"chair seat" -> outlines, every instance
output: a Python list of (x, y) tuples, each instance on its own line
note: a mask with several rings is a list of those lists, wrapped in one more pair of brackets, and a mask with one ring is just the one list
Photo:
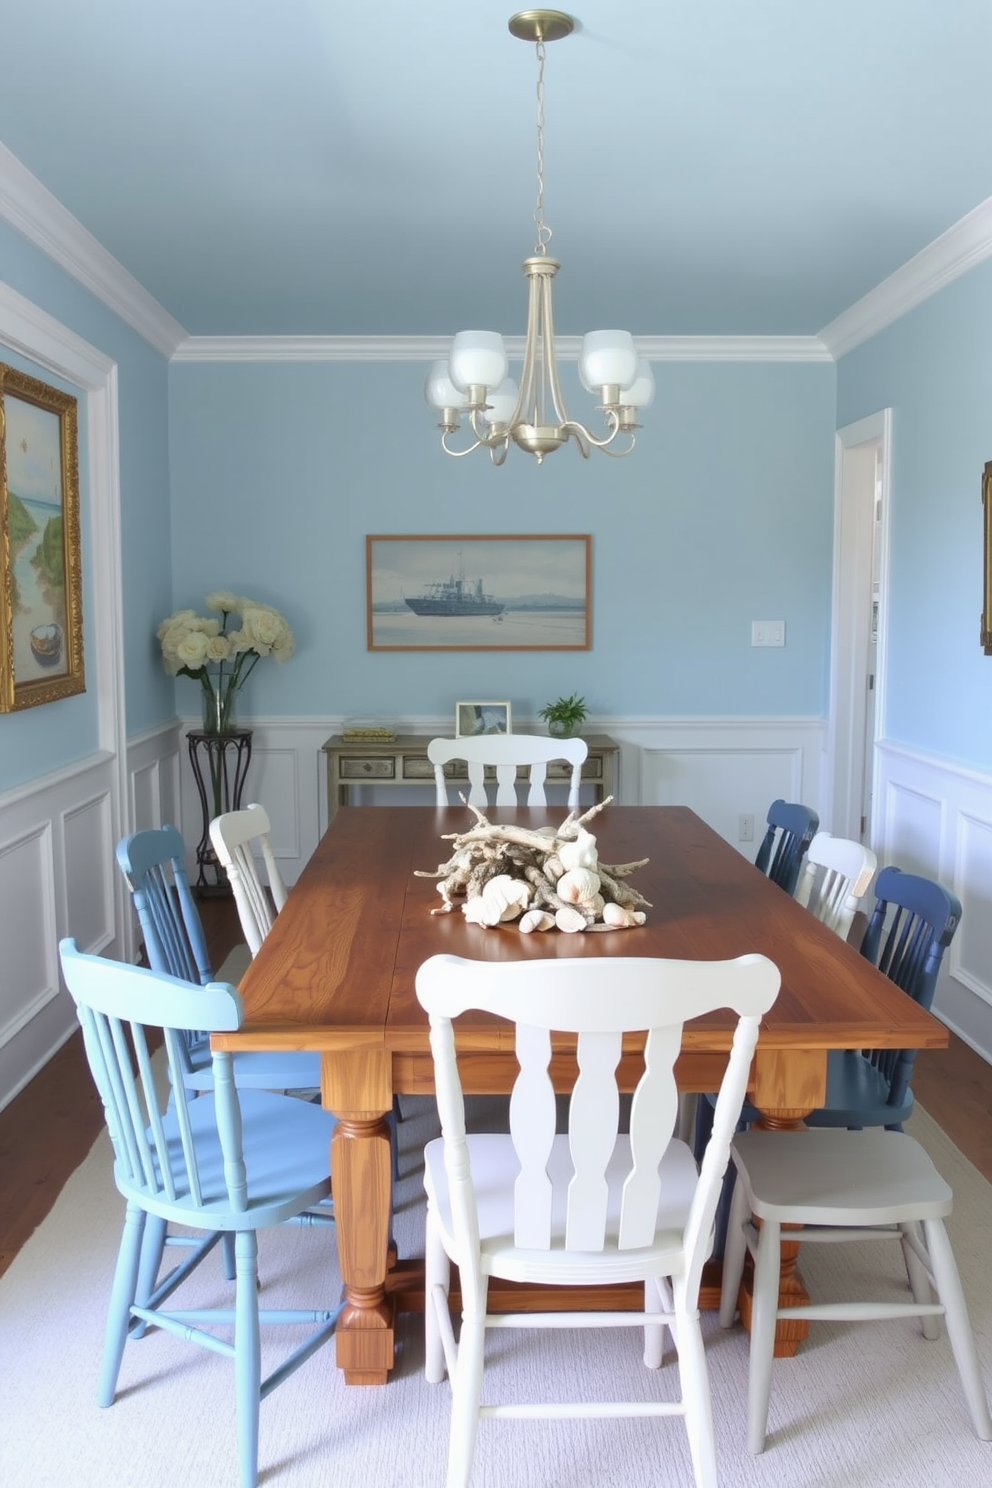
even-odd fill
[(907, 1088), (904, 1100), (897, 1105), (889, 1103), (889, 1080), (857, 1050), (833, 1050), (828, 1053), (826, 1098), (823, 1106), (804, 1118), (809, 1127), (844, 1127), (893, 1126), (905, 1122), (911, 1115), (914, 1103), (912, 1091)]
[(173, 1200), (130, 1178), (117, 1163), (114, 1178), (122, 1195), (141, 1204), (142, 1208), (169, 1221), (222, 1230), (246, 1230), (271, 1225), (318, 1203), (330, 1194), (330, 1141), (336, 1119), (315, 1105), (266, 1091), (239, 1091), (249, 1208), (238, 1212), (231, 1206), (218, 1131), (214, 1094), (203, 1094), (186, 1105), (195, 1146), (197, 1170), (202, 1191), (200, 1203), (191, 1196), (182, 1155), (178, 1112), (171, 1107), (162, 1119), (176, 1194)]
[(952, 1207), (952, 1192), (920, 1144), (907, 1134), (876, 1129), (861, 1131), (831, 1131), (781, 1132), (758, 1130), (736, 1135), (732, 1148), (739, 1181), (745, 1184), (752, 1215), (778, 1222), (809, 1225), (860, 1226), (947, 1217)]
[[(239, 1088), (274, 1091), (320, 1090), (320, 1054), (301, 1051), (240, 1051), (234, 1055), (235, 1080)], [(184, 1082), (189, 1090), (208, 1091), (214, 1088), (209, 1041), (205, 1041), (190, 1048), (190, 1066)]]
[[(808, 1127), (831, 1128), (893, 1127), (904, 1123), (912, 1113), (914, 1102), (912, 1091), (907, 1089), (905, 1099), (898, 1105), (889, 1104), (889, 1083), (879, 1070), (857, 1050), (830, 1050), (828, 1054), (825, 1104), (803, 1118)], [(749, 1101), (745, 1101), (741, 1117), (742, 1124), (750, 1126), (761, 1119), (761, 1113)], [(715, 1097), (708, 1095), (711, 1104)]]
[[(514, 1243), (514, 1184), (520, 1165), (509, 1134), (477, 1134), (466, 1137), (478, 1212), (482, 1271), (501, 1278), (569, 1285), (603, 1284), (679, 1274), (683, 1266), (685, 1224), (698, 1182), (697, 1164), (688, 1145), (672, 1139), (660, 1164), (663, 1198), (654, 1242), (650, 1250), (618, 1250), (616, 1241), (622, 1200), (622, 1185), (630, 1170), (629, 1137), (619, 1135), (606, 1175), (609, 1191), (607, 1206), (607, 1241), (603, 1252), (596, 1252), (587, 1260), (582, 1252), (564, 1252), (566, 1186), (573, 1167), (567, 1134), (555, 1137), (547, 1168), (556, 1192), (552, 1216), (552, 1249), (547, 1252), (518, 1248)], [(425, 1185), (447, 1253), (458, 1260), (443, 1149), (443, 1139), (435, 1139), (425, 1149)], [(671, 1233), (670, 1250), (666, 1249), (666, 1232)], [(547, 1256), (546, 1267), (542, 1267), (542, 1254)]]

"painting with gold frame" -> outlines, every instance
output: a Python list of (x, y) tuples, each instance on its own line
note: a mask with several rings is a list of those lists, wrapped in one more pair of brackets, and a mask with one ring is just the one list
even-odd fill
[(982, 499), (984, 511), (984, 564), (983, 609), (981, 623), (981, 642), (986, 655), (992, 655), (992, 461), (985, 463), (982, 482)]
[(79, 506), (77, 399), (6, 364), (0, 364), (0, 711), (9, 712), (43, 704), (85, 691), (83, 658)]

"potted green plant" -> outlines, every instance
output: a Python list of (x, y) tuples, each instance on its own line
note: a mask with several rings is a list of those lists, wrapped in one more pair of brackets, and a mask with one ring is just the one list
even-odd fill
[(573, 694), (567, 697), (560, 697), (557, 701), (550, 703), (540, 710), (539, 717), (547, 723), (550, 735), (558, 737), (572, 737), (578, 730), (586, 717), (587, 711), (584, 697)]

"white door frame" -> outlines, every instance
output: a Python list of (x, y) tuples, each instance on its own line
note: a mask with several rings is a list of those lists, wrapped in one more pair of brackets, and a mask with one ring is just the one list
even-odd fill
[[(835, 437), (835, 503), (830, 684), (826, 773), (826, 818), (833, 834), (861, 840), (866, 706), (874, 706), (874, 738), (883, 736), (885, 708), (886, 635), (892, 442), (892, 409), (886, 409), (838, 430)], [(881, 550), (877, 556), (879, 583), (875, 680), (871, 704), (865, 704), (865, 683), (871, 619), (872, 551), (875, 490), (871, 479), (871, 509), (866, 514), (865, 464), (880, 451), (882, 508), (878, 536)], [(874, 800), (866, 837), (870, 843), (876, 840), (877, 807)], [(857, 457), (864, 453), (863, 466)]]

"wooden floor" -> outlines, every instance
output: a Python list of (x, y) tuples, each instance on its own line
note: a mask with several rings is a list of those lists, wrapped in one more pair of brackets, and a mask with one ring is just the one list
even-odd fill
[[(53, 1206), (66, 1179), (85, 1158), (102, 1125), (102, 1111), (83, 1053), (80, 1033), (76, 1033), (0, 1115), (0, 1275)], [(919, 1053), (912, 1082), (916, 1098), (985, 1177), (992, 1182), (992, 1067), (952, 1033), (950, 1049)], [(201, 907), (213, 965), (217, 965), (241, 937), (232, 899), (206, 901)]]

